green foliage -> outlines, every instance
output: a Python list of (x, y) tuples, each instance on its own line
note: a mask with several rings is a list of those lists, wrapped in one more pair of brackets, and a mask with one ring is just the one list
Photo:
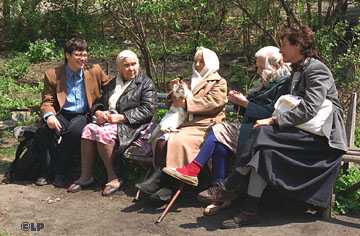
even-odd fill
[(158, 124), (160, 121), (165, 115), (168, 110), (166, 109), (157, 109), (155, 115), (155, 119)]
[(111, 41), (97, 40), (93, 40), (89, 42), (89, 49), (88, 49), (90, 53), (92, 58), (102, 59), (106, 59), (111, 58), (117, 55), (117, 53), (119, 53), (121, 49), (118, 43)]
[(231, 66), (230, 71), (231, 69), (232, 73), (229, 83), (229, 87), (243, 92), (246, 95), (248, 91), (251, 87), (253, 83), (255, 78), (253, 74), (249, 70), (247, 66), (240, 64), (236, 64)]
[(34, 42), (34, 43), (30, 42), (28, 50), (25, 55), (29, 58), (30, 62), (34, 63), (46, 61), (51, 60), (58, 58), (59, 58), (59, 53), (57, 53), (56, 44), (55, 40), (53, 39), (49, 41), (46, 39), (39, 39)]
[(30, 63), (27, 58), (24, 54), (18, 54), (17, 56), (7, 62), (0, 70), (0, 120), (6, 119), (10, 117), (10, 111), (16, 109), (24, 109), (38, 105), (40, 102), (40, 96), (42, 88), (42, 84), (34, 84), (21, 83), (24, 77), (28, 70)]
[[(358, 47), (360, 35), (360, 24), (350, 28), (349, 23), (344, 21), (338, 23), (334, 26), (324, 27), (316, 33), (316, 40), (322, 56), (331, 70), (337, 83), (343, 87), (352, 88), (350, 87), (356, 88), (360, 81), (360, 47)], [(333, 32), (330, 35), (329, 32)]]
[[(17, 55), (6, 63), (2, 69), (0, 76), (3, 76), (7, 78), (11, 78), (17, 80), (21, 80), (28, 71), (28, 68), (30, 64), (30, 62), (26, 55), (21, 53), (18, 53)], [(6, 85), (6, 82), (3, 83)]]
[[(345, 214), (352, 211), (360, 211), (360, 190), (358, 190), (346, 196), (339, 194), (336, 195), (336, 201), (335, 210), (340, 213)], [(341, 173), (340, 177), (337, 179), (336, 183), (335, 192), (337, 193), (342, 191), (346, 189), (356, 183), (360, 181), (360, 169), (354, 166), (350, 167), (348, 173)]]

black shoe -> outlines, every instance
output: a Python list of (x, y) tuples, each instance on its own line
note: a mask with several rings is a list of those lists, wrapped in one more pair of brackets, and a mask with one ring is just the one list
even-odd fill
[(49, 184), (46, 178), (47, 177), (39, 177), (35, 182), (36, 185), (39, 186), (43, 186)]
[(66, 181), (64, 176), (62, 175), (56, 175), (54, 180), (52, 184), (56, 187), (63, 188), (66, 186)]
[(159, 169), (155, 169), (151, 176), (146, 180), (141, 183), (139, 183), (135, 185), (141, 192), (149, 194), (153, 194), (161, 188), (161, 186), (160, 184), (164, 178), (165, 174)]
[(240, 213), (236, 215), (231, 219), (226, 220), (221, 223), (220, 228), (223, 229), (232, 229), (241, 227), (246, 226), (253, 225), (259, 223), (259, 218), (257, 212), (251, 212), (241, 211)]
[(150, 198), (153, 200), (161, 201), (166, 202), (170, 201), (173, 195), (173, 191), (169, 188), (162, 188), (160, 189), (154, 193), (150, 195)]

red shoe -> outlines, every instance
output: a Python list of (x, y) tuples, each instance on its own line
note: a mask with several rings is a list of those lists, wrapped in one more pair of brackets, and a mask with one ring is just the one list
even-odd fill
[(162, 169), (162, 171), (171, 176), (187, 184), (194, 186), (198, 186), (198, 180), (197, 176), (195, 176), (185, 175), (178, 171), (180, 169), (185, 169), (183, 168), (172, 168), (166, 167)]

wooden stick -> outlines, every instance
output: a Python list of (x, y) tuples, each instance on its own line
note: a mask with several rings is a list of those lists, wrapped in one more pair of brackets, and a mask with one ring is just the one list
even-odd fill
[(170, 202), (166, 207), (161, 216), (156, 220), (155, 224), (160, 223), (164, 218), (176, 200), (182, 191), (183, 187), (183, 185), (181, 185), (175, 194), (172, 198)]

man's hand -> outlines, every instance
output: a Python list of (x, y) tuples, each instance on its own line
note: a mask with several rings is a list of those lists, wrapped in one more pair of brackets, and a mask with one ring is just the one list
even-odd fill
[(125, 116), (122, 114), (109, 114), (108, 116), (108, 120), (106, 120), (110, 123), (123, 123), (125, 120)]
[(108, 121), (109, 112), (105, 111), (101, 111), (99, 110), (95, 112), (96, 122), (96, 123), (100, 125), (103, 124)]
[(271, 117), (269, 118), (258, 120), (256, 121), (253, 127), (255, 128), (266, 125), (273, 125), (274, 123), (274, 119)]
[(237, 91), (233, 90), (231, 90), (230, 92), (229, 90), (228, 97), (229, 101), (230, 101), (235, 104), (246, 108), (249, 102), (248, 101), (246, 97), (241, 93)]
[(61, 131), (62, 127), (60, 123), (56, 117), (55, 115), (52, 115), (48, 117), (46, 121), (48, 126), (50, 129), (54, 129), (58, 131), (59, 132)]

